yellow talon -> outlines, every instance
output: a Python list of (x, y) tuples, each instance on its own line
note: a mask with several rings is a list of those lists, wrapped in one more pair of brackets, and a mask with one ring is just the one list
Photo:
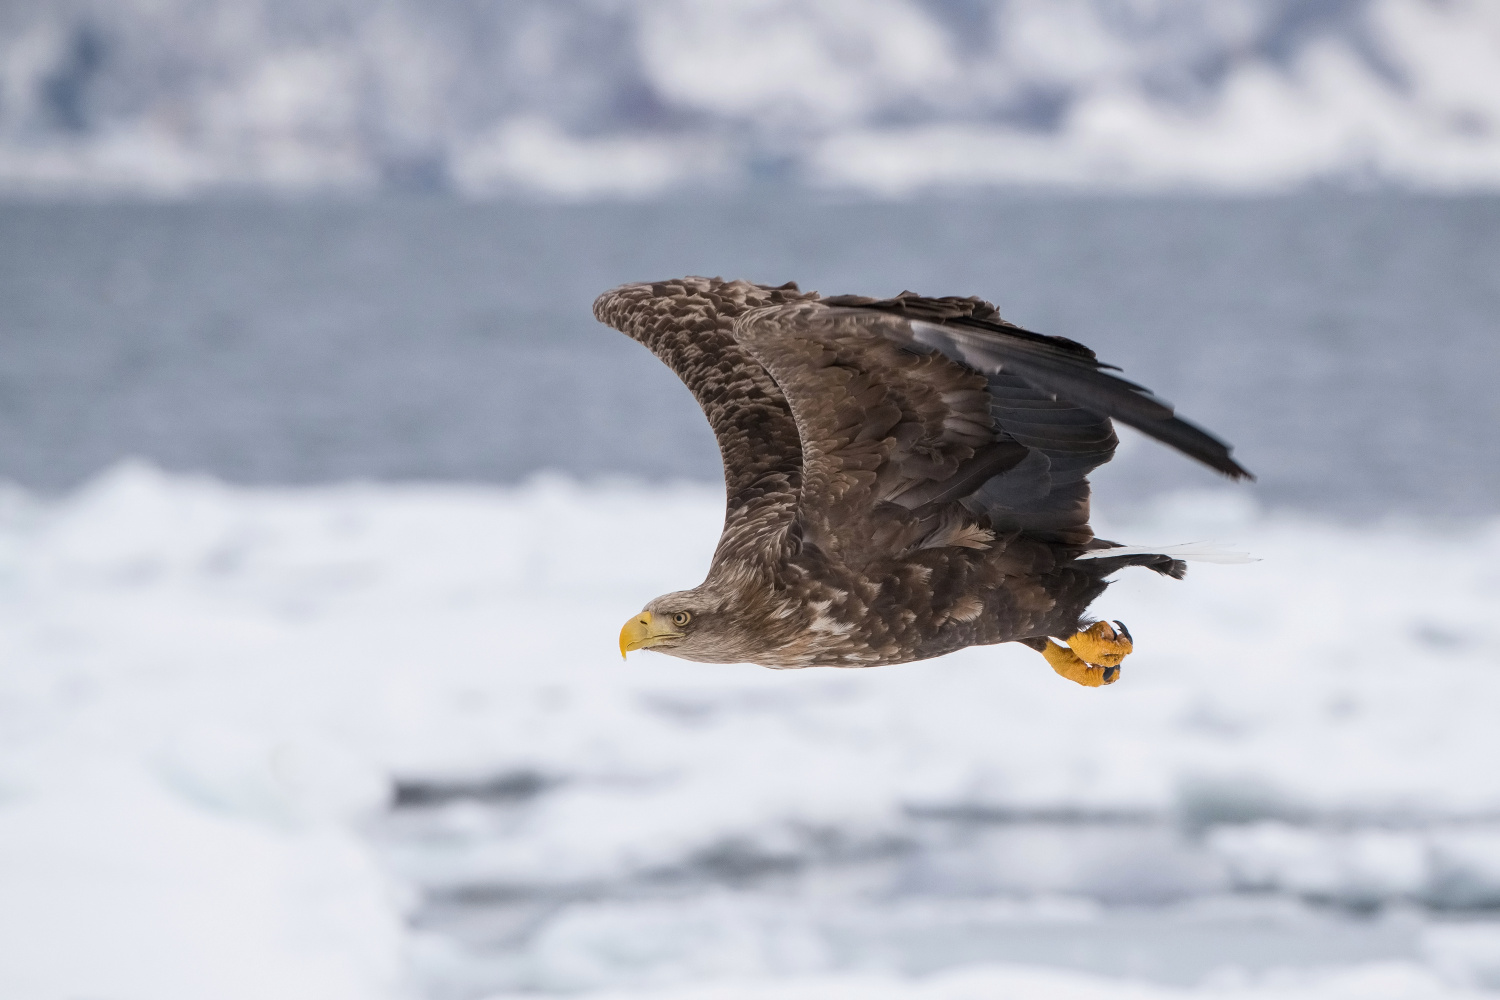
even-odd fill
[(1049, 639), (1042, 652), (1047, 661), (1059, 675), (1085, 686), (1102, 686), (1112, 684), (1119, 679), (1121, 661), (1134, 649), (1130, 635), (1121, 622), (1118, 631), (1108, 623), (1101, 621), (1070, 637), (1066, 646)]
[(1123, 660), (1134, 648), (1128, 630), (1121, 624), (1118, 632), (1109, 622), (1101, 621), (1067, 639), (1068, 646), (1085, 662), (1101, 666), (1119, 666)]

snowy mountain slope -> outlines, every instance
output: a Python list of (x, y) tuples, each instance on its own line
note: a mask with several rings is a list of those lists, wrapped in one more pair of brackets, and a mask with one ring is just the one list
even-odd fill
[(455, 190), (472, 196), (527, 192), (559, 197), (642, 196), (678, 187), (787, 182), (896, 195), (936, 185), (1039, 184), (1121, 188), (1197, 187), (1262, 190), (1319, 182), (1396, 184), (1439, 189), (1500, 188), (1500, 7), (1484, 0), (1016, 0), (998, 5), (966, 0), (518, 0), (501, 5), (462, 0), (357, 4), (343, 0), (13, 0), (0, 6), (0, 190), (131, 191), (173, 195), (214, 188)]

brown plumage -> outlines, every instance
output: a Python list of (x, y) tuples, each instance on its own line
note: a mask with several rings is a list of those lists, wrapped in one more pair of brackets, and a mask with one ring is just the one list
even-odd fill
[(656, 598), (622, 632), (622, 650), (647, 646), (684, 658), (712, 662), (753, 662), (772, 667), (871, 666), (933, 657), (972, 645), (1017, 641), (1048, 650), (1047, 637), (1072, 638), (1087, 625), (1086, 610), (1121, 566), (1142, 565), (1179, 578), (1184, 566), (1163, 554), (1079, 559), (1114, 544), (1095, 539), (1089, 526), (1089, 472), (1110, 459), (1117, 444), (1110, 418), (1119, 419), (1234, 478), (1247, 476), (1223, 443), (1177, 417), (1148, 391), (1114, 376), (1082, 344), (1028, 332), (1005, 322), (990, 304), (975, 298), (821, 298), (789, 284), (774, 288), (714, 277), (625, 285), (602, 295), (593, 306), (597, 318), (643, 344), (682, 378), (706, 414), (722, 452), (727, 496), (725, 525), (706, 580), (696, 588)]

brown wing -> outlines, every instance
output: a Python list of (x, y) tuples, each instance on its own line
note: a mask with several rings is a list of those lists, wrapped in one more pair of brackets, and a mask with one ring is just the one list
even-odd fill
[[(992, 304), (974, 297), (930, 299), (905, 292), (893, 299), (878, 300), (850, 295), (823, 299), (824, 305), (865, 309), (902, 317), (911, 325), (910, 340), (939, 351), (993, 377), (1001, 374), (1031, 387), (1046, 400), (1062, 402), (1078, 410), (1118, 419), (1232, 478), (1252, 478), (1231, 456), (1231, 449), (1225, 443), (1175, 415), (1171, 406), (1140, 386), (1110, 374), (1089, 348), (1065, 338), (1036, 334), (1002, 320)], [(1037, 423), (1021, 419), (1019, 414), (1012, 416), (1012, 424)]]
[(859, 562), (911, 546), (981, 544), (974, 528), (1020, 531), (1075, 547), (1089, 544), (1087, 473), (1110, 459), (1117, 443), (1109, 417), (1118, 417), (1231, 474), (1244, 474), (1222, 443), (1173, 416), (1170, 408), (1140, 387), (1108, 374), (1086, 347), (1005, 326), (988, 304), (976, 299), (922, 299), (908, 293), (894, 300), (839, 298), (757, 310), (738, 322), (734, 333), (780, 384), (798, 426), (803, 448), (802, 528), (807, 538), (846, 561)]
[(1221, 442), (1172, 415), (1171, 408), (1140, 387), (1108, 374), (1087, 348), (1067, 340), (1034, 334), (1005, 324), (989, 304), (977, 299), (926, 299), (906, 293), (888, 301), (845, 296), (821, 301), (791, 284), (775, 288), (703, 277), (623, 286), (599, 296), (594, 315), (648, 347), (682, 379), (702, 408), (721, 448), (727, 493), (725, 531), (715, 558), (761, 553), (785, 540), (794, 523), (828, 551), (880, 556), (915, 546), (984, 546), (992, 530), (1025, 532), (1078, 547), (1089, 544), (1087, 473), (1112, 457), (1116, 442), (1109, 418), (1115, 416), (1231, 475), (1245, 475)]
[(684, 382), (704, 412), (720, 448), (726, 484), (726, 525), (714, 560), (753, 551), (773, 543), (793, 525), (800, 493), (803, 460), (798, 431), (782, 391), (764, 369), (733, 337), (733, 321), (747, 311), (817, 297), (799, 292), (794, 283), (775, 288), (713, 278), (685, 278), (669, 281), (625, 285), (605, 293), (594, 302), (594, 316), (646, 346)]

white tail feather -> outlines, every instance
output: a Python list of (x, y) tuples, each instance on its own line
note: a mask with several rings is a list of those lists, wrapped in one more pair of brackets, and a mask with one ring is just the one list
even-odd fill
[(1126, 546), (1091, 550), (1075, 557), (1080, 560), (1137, 555), (1163, 555), (1183, 561), (1225, 564), (1248, 564), (1259, 560), (1248, 553), (1222, 548), (1213, 543), (1195, 542), (1156, 547), (1142, 546)]

